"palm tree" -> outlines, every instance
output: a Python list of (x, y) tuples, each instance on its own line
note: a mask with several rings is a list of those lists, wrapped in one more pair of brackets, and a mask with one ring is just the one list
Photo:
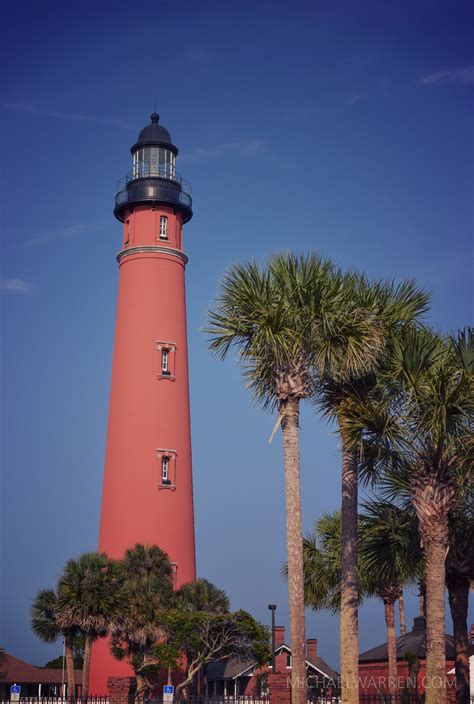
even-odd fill
[[(427, 640), (427, 704), (444, 704), (446, 700), (445, 667), (445, 614), (444, 601), (445, 579), (445, 561), (449, 543), (449, 518), (455, 506), (458, 488), (467, 482), (466, 478), (472, 465), (466, 464), (463, 458), (472, 455), (474, 404), (473, 383), (459, 359), (451, 342), (426, 329), (404, 331), (392, 340), (386, 359), (386, 367), (381, 366), (378, 376), (380, 394), (385, 397), (384, 422), (378, 424), (384, 461), (391, 454), (392, 466), (391, 475), (409, 487), (411, 502), (418, 520), (418, 528), (426, 564)], [(377, 444), (377, 433), (371, 432), (362, 442), (370, 447), (368, 455), (375, 454), (370, 445)]]
[(220, 589), (204, 578), (199, 578), (192, 582), (183, 585), (175, 594), (175, 603), (177, 608), (184, 611), (200, 611), (217, 614), (229, 612), (230, 602), (224, 590)]
[(357, 562), (358, 460), (354, 445), (360, 438), (365, 425), (358, 423), (361, 410), (368, 405), (373, 412), (377, 407), (373, 394), (377, 364), (389, 339), (402, 327), (413, 325), (426, 310), (429, 297), (410, 280), (398, 285), (383, 281), (369, 282), (364, 275), (348, 274), (343, 278), (342, 289), (346, 303), (339, 304), (351, 312), (341, 326), (341, 317), (326, 337), (325, 348), (327, 355), (322, 369), (324, 373), (315, 393), (315, 401), (325, 416), (337, 422), (342, 448), (342, 531), (341, 614), (340, 629), (342, 692), (344, 703), (357, 704), (359, 695), (358, 678), (358, 596), (359, 592)]
[(315, 351), (312, 341), (316, 328), (321, 329), (324, 308), (328, 304), (334, 273), (331, 263), (312, 256), (298, 258), (292, 255), (274, 257), (266, 270), (262, 270), (254, 263), (234, 266), (224, 277), (215, 307), (209, 312), (206, 332), (211, 335), (210, 349), (223, 360), (232, 348), (237, 348), (247, 384), (264, 408), (277, 408), (283, 437), (285, 481), (288, 570), (291, 644), (292, 652), (292, 688), (294, 704), (306, 704), (305, 631), (299, 441), (299, 412), (301, 400), (310, 396), (312, 383), (311, 372), (315, 359)]
[(133, 548), (127, 550), (122, 561), (126, 577), (126, 587), (128, 591), (128, 603), (120, 618), (112, 630), (112, 653), (119, 659), (128, 658), (137, 676), (137, 694), (145, 694), (151, 690), (155, 682), (157, 673), (155, 647), (158, 642), (164, 638), (164, 632), (159, 624), (163, 610), (171, 606), (173, 597), (173, 568), (166, 553), (157, 546), (146, 546), (138, 544)]
[(392, 695), (397, 695), (397, 661), (395, 627), (395, 602), (403, 595), (403, 587), (412, 583), (422, 574), (424, 569), (422, 553), (417, 534), (416, 518), (411, 511), (383, 501), (374, 501), (364, 504), (364, 512), (360, 518), (361, 523), (360, 560), (364, 567), (367, 583), (367, 591), (377, 595), (384, 603), (387, 634), (389, 690)]
[(466, 498), (465, 502), (450, 520), (450, 543), (446, 561), (446, 582), (452, 619), (455, 650), (456, 697), (457, 704), (469, 704), (470, 698), (469, 636), (467, 623), (468, 613), (469, 593), (471, 585), (474, 579), (474, 503), (471, 485), (470, 490), (470, 496)]
[[(392, 694), (396, 694), (397, 668), (394, 622), (394, 606), (403, 586), (411, 583), (422, 569), (421, 551), (416, 536), (416, 520), (410, 512), (382, 501), (364, 504), (365, 513), (359, 517), (359, 540), (358, 563), (360, 575), (358, 586), (358, 605), (367, 596), (377, 596), (384, 604), (388, 649), (389, 687)], [(304, 553), (305, 597), (307, 605), (316, 610), (327, 609), (335, 613), (341, 609), (342, 519), (340, 511), (323, 516), (315, 522), (314, 532), (304, 539)]]
[[(471, 434), (470, 440), (466, 444), (466, 451), (462, 458), (462, 474), (467, 480), (458, 483), (455, 506), (449, 517), (450, 544), (446, 560), (446, 577), (455, 645), (456, 704), (469, 704), (470, 691), (469, 642), (467, 621), (469, 590), (474, 578), (474, 487), (473, 476), (474, 454), (474, 440)], [(452, 340), (455, 357), (460, 367), (471, 384), (474, 383), (474, 329), (468, 328), (458, 333)]]
[(31, 624), (33, 632), (42, 640), (48, 643), (55, 642), (61, 634), (64, 639), (66, 663), (68, 697), (73, 699), (75, 692), (75, 679), (73, 646), (74, 638), (77, 634), (77, 627), (60, 627), (58, 621), (57, 613), (58, 605), (58, 597), (56, 592), (52, 588), (39, 591), (33, 602), (31, 610)]
[(118, 622), (127, 604), (128, 594), (125, 588), (125, 574), (122, 566), (119, 562), (109, 559), (107, 555), (93, 552), (82, 554), (78, 559), (70, 559), (66, 564), (58, 583), (58, 593), (56, 613), (58, 625), (63, 628), (77, 628), (84, 634), (85, 639), (82, 686), (82, 696), (87, 699), (89, 688), (90, 659), (92, 644), (98, 637), (105, 636)]
[(404, 592), (402, 588), (398, 601), (399, 603), (399, 619), (400, 635), (406, 635), (407, 631), (405, 613), (404, 596)]
[[(314, 392), (315, 380), (320, 379), (329, 369), (334, 377), (345, 378), (359, 374), (376, 359), (382, 343), (382, 329), (377, 320), (375, 313), (354, 302), (353, 289), (331, 263), (312, 255), (299, 257), (290, 254), (274, 256), (265, 272), (253, 264), (235, 267), (225, 276), (215, 309), (210, 312), (208, 332), (212, 335), (210, 348), (223, 359), (232, 347), (237, 347), (248, 385), (263, 406), (269, 408), (277, 407), (283, 435), (287, 528), (288, 582), (290, 601), (290, 624), (293, 665), (292, 672), (294, 694), (304, 701), (306, 688), (297, 685), (305, 680), (304, 595), (301, 517), (299, 443), (299, 403)], [(343, 662), (342, 674), (345, 686), (354, 700), (358, 697), (357, 674), (357, 621), (351, 633), (355, 652), (355, 669)], [(343, 464), (343, 484), (349, 483), (354, 471), (352, 456), (345, 454)], [(343, 489), (344, 515), (357, 510), (357, 501)], [(356, 584), (357, 576), (347, 565), (343, 573), (346, 584), (345, 595)], [(355, 537), (348, 536), (345, 545), (345, 553), (354, 559)], [(343, 640), (343, 649), (351, 648), (350, 638)]]

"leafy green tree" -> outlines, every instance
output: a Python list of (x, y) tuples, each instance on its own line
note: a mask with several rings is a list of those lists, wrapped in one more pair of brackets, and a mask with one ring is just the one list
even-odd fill
[(155, 650), (156, 665), (168, 668), (172, 662), (176, 663), (185, 655), (186, 668), (185, 677), (176, 687), (176, 696), (179, 701), (183, 692), (191, 685), (202, 668), (211, 661), (222, 661), (234, 658), (245, 660), (254, 659), (258, 665), (263, 665), (269, 658), (269, 631), (244, 610), (231, 613), (213, 613), (206, 611), (172, 609), (162, 613), (160, 624), (166, 636), (166, 644), (157, 646)]
[(228, 613), (230, 606), (229, 600), (224, 590), (220, 589), (206, 579), (200, 578), (184, 585), (175, 593), (175, 603), (177, 609), (187, 611), (199, 611), (211, 613)]
[(54, 643), (61, 635), (64, 639), (68, 695), (69, 698), (73, 698), (75, 694), (74, 654), (73, 649), (74, 638), (78, 635), (78, 631), (76, 627), (60, 627), (58, 621), (58, 597), (56, 592), (52, 588), (39, 591), (33, 602), (31, 610), (31, 624), (33, 632), (42, 640), (48, 643)]
[[(85, 638), (82, 633), (78, 633), (74, 638), (73, 643), (73, 650), (74, 668), (81, 670), (83, 669), (84, 654), (85, 646)], [(63, 663), (63, 655), (61, 655), (47, 662), (44, 667), (48, 669), (62, 669)]]
[(138, 544), (134, 548), (127, 550), (123, 559), (123, 567), (125, 571), (128, 594), (128, 604), (118, 621), (112, 628), (112, 653), (119, 659), (127, 658), (136, 674), (138, 694), (145, 694), (151, 690), (156, 683), (157, 669), (156, 644), (165, 640), (165, 634), (161, 622), (163, 612), (172, 606), (173, 594), (173, 568), (166, 553), (156, 546), (146, 546)]
[(83, 553), (79, 558), (68, 559), (58, 583), (57, 593), (58, 595), (56, 612), (58, 625), (62, 628), (77, 628), (84, 636), (84, 652), (82, 690), (82, 696), (87, 699), (89, 688), (90, 659), (92, 644), (96, 639), (109, 633), (119, 621), (128, 602), (129, 596), (125, 583), (125, 572), (120, 562), (109, 559), (105, 553)]

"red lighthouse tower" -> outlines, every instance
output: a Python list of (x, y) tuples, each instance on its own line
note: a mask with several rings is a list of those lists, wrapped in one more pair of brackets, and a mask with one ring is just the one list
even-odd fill
[[(142, 130), (132, 149), (133, 168), (117, 188), (114, 214), (123, 224), (123, 245), (117, 257), (119, 265), (119, 285), (99, 541), (99, 550), (115, 558), (122, 557), (126, 549), (138, 543), (157, 545), (167, 552), (174, 566), (176, 587), (195, 578), (195, 554), (185, 298), (185, 268), (187, 261), (182, 244), (182, 226), (192, 218), (192, 201), (189, 188), (176, 171), (177, 147), (173, 145), (169, 132), (159, 122), (159, 116), (153, 112), (150, 124)], [(107, 640), (101, 640), (95, 646), (92, 660), (90, 692), (105, 693), (107, 677), (131, 674), (129, 668), (110, 655)]]

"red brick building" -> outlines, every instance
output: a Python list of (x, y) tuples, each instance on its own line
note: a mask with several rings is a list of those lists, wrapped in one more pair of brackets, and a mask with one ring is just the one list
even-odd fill
[[(426, 681), (426, 622), (423, 616), (415, 617), (412, 631), (396, 639), (397, 651), (397, 689), (401, 692), (405, 685), (417, 690), (420, 695), (424, 693)], [(371, 694), (388, 691), (388, 647), (386, 642), (360, 654), (359, 663), (360, 691), (364, 693)], [(445, 638), (447, 679), (449, 688), (455, 696), (454, 676), (448, 672), (453, 669), (455, 652), (454, 647), (454, 638), (446, 633)]]
[[(217, 661), (210, 664), (203, 682), (204, 687), (208, 696), (258, 696), (267, 694), (267, 678), (272, 672), (271, 664), (259, 668), (255, 662), (232, 659), (227, 661)], [(329, 692), (336, 692), (339, 684), (339, 673), (326, 663), (317, 653), (317, 639), (307, 639), (307, 665), (308, 686), (314, 690)], [(286, 674), (291, 678), (291, 647), (285, 643), (285, 628), (279, 625), (275, 630), (275, 672)]]

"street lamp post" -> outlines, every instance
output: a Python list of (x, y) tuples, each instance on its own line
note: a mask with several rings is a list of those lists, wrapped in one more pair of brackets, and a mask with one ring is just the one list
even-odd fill
[(275, 617), (276, 605), (270, 604), (267, 609), (271, 610), (272, 616), (272, 627), (271, 640), (272, 646), (271, 644), (272, 650), (272, 673), (275, 674)]

